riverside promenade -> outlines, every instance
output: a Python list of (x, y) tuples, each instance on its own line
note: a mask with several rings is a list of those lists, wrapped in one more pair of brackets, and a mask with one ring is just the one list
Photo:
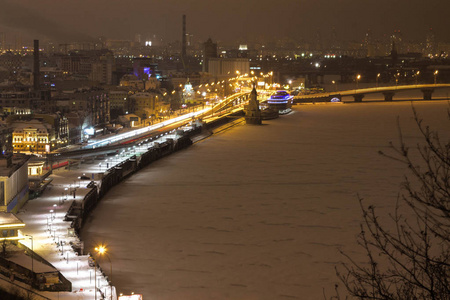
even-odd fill
[[(72, 244), (82, 248), (83, 243), (76, 235), (71, 227), (71, 221), (65, 221), (65, 216), (74, 201), (82, 202), (84, 198), (94, 187), (86, 187), (92, 180), (97, 186), (101, 185), (103, 176), (107, 171), (105, 158), (111, 168), (135, 155), (137, 157), (148, 151), (155, 144), (151, 142), (130, 148), (119, 155), (111, 157), (104, 157), (101, 161), (93, 158), (84, 163), (66, 168), (55, 169), (49, 177), (53, 180), (39, 197), (28, 201), (24, 207), (16, 215), (26, 224), (22, 231), (25, 239), (21, 242), (50, 263), (68, 280), (72, 283), (72, 292), (46, 292), (33, 290), (27, 285), (17, 280), (12, 280), (0, 275), (0, 285), (6, 289), (20, 291), (24, 294), (31, 295), (32, 299), (117, 299), (118, 296), (114, 286), (110, 285), (107, 278), (112, 268), (112, 284), (114, 280), (114, 254), (110, 253), (112, 267), (107, 257), (101, 257), (92, 249), (83, 249), (81, 256), (72, 248)], [(176, 135), (165, 135), (153, 142), (163, 142), (167, 139), (173, 139)], [(31, 270), (36, 263), (31, 258), (23, 263)], [(100, 264), (100, 268), (94, 268), (92, 257)], [(79, 179), (83, 175), (90, 178), (90, 180)], [(97, 286), (97, 295), (93, 294)]]

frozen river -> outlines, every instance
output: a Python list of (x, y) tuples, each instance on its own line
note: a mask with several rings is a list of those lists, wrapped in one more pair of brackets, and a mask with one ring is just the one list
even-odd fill
[[(357, 194), (383, 212), (392, 211), (405, 171), (405, 167), (378, 154), (379, 150), (388, 151), (388, 142), (398, 142), (397, 116), (404, 132), (405, 140), (413, 145), (420, 139), (412, 118), (411, 102), (310, 105), (295, 106), (292, 113), (275, 120), (265, 121), (263, 126), (238, 126), (196, 144), (189, 148), (157, 162), (126, 180), (114, 189), (100, 202), (83, 229), (82, 238), (88, 248), (103, 242), (109, 248), (113, 269), (113, 282), (119, 293), (141, 293), (147, 299), (323, 299), (323, 290), (330, 298), (337, 280), (334, 268), (344, 259), (339, 253), (339, 248), (358, 257), (359, 249), (355, 246), (361, 217)], [(414, 102), (415, 107), (428, 124), (444, 133), (448, 133), (447, 101)], [(103, 269), (109, 274), (109, 262), (103, 262)]]

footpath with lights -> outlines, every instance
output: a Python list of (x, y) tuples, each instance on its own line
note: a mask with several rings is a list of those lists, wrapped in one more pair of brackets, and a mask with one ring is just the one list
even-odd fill
[[(158, 139), (146, 144), (142, 143), (130, 150), (115, 156), (110, 161), (110, 169), (100, 168), (94, 160), (68, 169), (62, 168), (54, 170), (50, 177), (52, 181), (40, 197), (29, 201), (16, 215), (25, 223), (22, 233), (24, 238), (21, 242), (56, 268), (71, 284), (71, 292), (47, 292), (32, 290), (29, 286), (17, 280), (0, 276), (0, 285), (11, 290), (24, 290), (35, 299), (119, 299), (116, 290), (112, 284), (114, 279), (114, 267), (113, 254), (101, 245), (95, 249), (83, 249), (83, 243), (76, 234), (69, 214), (74, 203), (83, 203), (88, 195), (94, 191), (100, 190), (104, 178), (128, 161), (143, 158), (166, 141), (172, 141), (177, 139), (176, 133), (162, 136)], [(21, 263), (28, 265), (28, 270), (37, 269), (39, 265), (37, 258), (28, 258)], [(101, 264), (96, 264), (95, 260)]]

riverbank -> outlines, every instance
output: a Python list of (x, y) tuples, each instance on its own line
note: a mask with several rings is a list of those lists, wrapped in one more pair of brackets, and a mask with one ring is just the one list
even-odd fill
[[(93, 257), (89, 253), (92, 249), (84, 247), (84, 242), (79, 239), (78, 233), (91, 212), (106, 193), (113, 187), (126, 178), (155, 161), (191, 145), (191, 139), (200, 140), (212, 134), (212, 130), (222, 121), (217, 120), (209, 125), (209, 130), (204, 130), (200, 127), (191, 129), (181, 136), (176, 134), (164, 135), (152, 141), (142, 142), (138, 145), (130, 148), (124, 153), (108, 158), (108, 163), (97, 163), (96, 158), (79, 161), (77, 164), (65, 165), (53, 170), (51, 177), (52, 183), (48, 185), (40, 197), (31, 200), (19, 211), (18, 215), (26, 224), (23, 233), (33, 238), (21, 242), (43, 257), (52, 264), (73, 283), (71, 292), (60, 291), (52, 293), (30, 290), (27, 285), (16, 280), (14, 283), (7, 279), (0, 281), (0, 286), (32, 294), (38, 299), (93, 299), (95, 286), (97, 286), (99, 297), (103, 297), (117, 299), (117, 294), (111, 284), (111, 274), (99, 268), (93, 268)], [(107, 263), (97, 257), (102, 266)], [(31, 270), (31, 265), (27, 267)], [(112, 167), (107, 168), (108, 164)]]
[[(33, 291), (35, 299), (93, 299), (95, 285), (98, 289), (98, 297), (117, 298), (117, 294), (111, 284), (110, 275), (100, 268), (94, 268), (93, 259), (89, 252), (93, 249), (86, 249), (77, 234), (87, 216), (105, 193), (113, 186), (128, 176), (154, 161), (188, 146), (192, 143), (188, 137), (198, 132), (200, 129), (188, 131), (185, 136), (167, 135), (148, 144), (143, 143), (132, 149), (128, 158), (124, 156), (116, 157), (111, 162), (111, 168), (99, 167), (94, 160), (53, 170), (51, 177), (52, 181), (41, 196), (31, 200), (16, 214), (27, 225), (21, 232), (33, 238), (23, 240), (22, 243), (49, 262), (65, 276), (72, 284), (72, 290), (68, 292), (51, 292)], [(27, 285), (17, 281), (13, 282), (6, 278), (0, 282), (1, 286), (15, 290), (23, 290), (26, 294)], [(27, 268), (31, 270), (32, 258), (29, 263)], [(106, 262), (102, 260), (100, 265), (105, 266)]]

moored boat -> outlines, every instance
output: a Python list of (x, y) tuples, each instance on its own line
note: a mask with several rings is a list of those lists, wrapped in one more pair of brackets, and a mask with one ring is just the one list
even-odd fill
[(270, 108), (278, 110), (279, 114), (285, 114), (290, 112), (293, 102), (293, 96), (288, 93), (287, 91), (282, 90), (278, 91), (269, 97), (266, 102)]

